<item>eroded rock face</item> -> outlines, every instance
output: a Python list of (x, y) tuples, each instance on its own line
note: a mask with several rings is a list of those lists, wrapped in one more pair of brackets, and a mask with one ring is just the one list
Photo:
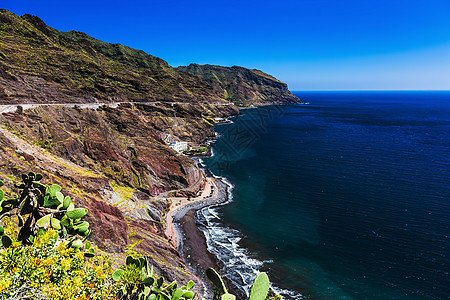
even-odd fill
[(224, 98), (240, 106), (259, 105), (263, 104), (286, 103), (298, 103), (301, 101), (289, 91), (286, 84), (267, 74), (259, 70), (253, 69), (248, 69), (236, 66), (230, 67), (207, 65), (190, 64), (189, 66), (180, 66), (177, 69), (183, 72), (195, 75), (209, 83), (214, 91), (223, 95)]
[(94, 224), (91, 237), (101, 249), (110, 252), (122, 253), (129, 242), (128, 236), (129, 228), (126, 222), (123, 214), (117, 207), (113, 206), (105, 201), (101, 201), (91, 197), (90, 197), (79, 200), (81, 206), (88, 208), (89, 214), (86, 218), (90, 224)]
[(191, 180), (187, 174), (190, 168), (194, 167), (194, 162), (190, 159), (175, 152), (164, 143), (158, 135), (164, 131), (171, 132), (175, 135), (181, 133), (183, 139), (204, 140), (209, 136), (213, 135), (213, 129), (199, 117), (189, 116), (193, 121), (186, 121), (187, 112), (178, 111), (176, 117), (166, 116), (176, 114), (174, 109), (163, 115), (158, 111), (142, 110), (133, 107), (105, 108), (100, 110), (80, 109), (61, 107), (48, 107), (42, 106), (20, 114), (16, 113), (5, 114), (1, 116), (3, 123), (9, 124), (10, 128), (18, 133), (34, 144), (42, 146), (55, 155), (63, 157), (108, 177), (115, 181), (145, 192), (153, 196), (165, 191), (184, 188), (188, 186)]
[(13, 191), (13, 181), (10, 176), (20, 177), (21, 173), (32, 171), (44, 174), (44, 183), (55, 183), (61, 185), (66, 195), (70, 195), (76, 203), (89, 209), (88, 217), (93, 233), (90, 239), (103, 250), (116, 257), (117, 264), (124, 260), (124, 248), (131, 245), (148, 257), (158, 272), (168, 280), (176, 280), (182, 283), (192, 276), (177, 250), (166, 239), (161, 219), (170, 204), (165, 200), (152, 197), (168, 191), (188, 197), (197, 193), (204, 183), (196, 166), (191, 159), (174, 151), (165, 144), (164, 136), (170, 136), (179, 141), (202, 143), (214, 136), (213, 119), (239, 114), (236, 104), (243, 106), (276, 103), (295, 103), (299, 100), (289, 92), (285, 84), (260, 71), (234, 67), (230, 68), (194, 65), (174, 69), (161, 59), (122, 45), (105, 43), (80, 32), (61, 32), (45, 25), (43, 21), (32, 15), (17, 16), (0, 8), (0, 40), (3, 46), (0, 50), (0, 104), (17, 105), (28, 103), (54, 104), (69, 103), (122, 103), (116, 108), (83, 109), (79, 107), (43, 106), (0, 115), (0, 178), (7, 183), (5, 188)]

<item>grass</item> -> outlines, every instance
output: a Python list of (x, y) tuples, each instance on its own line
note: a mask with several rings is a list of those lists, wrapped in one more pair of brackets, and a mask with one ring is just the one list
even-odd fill
[(134, 189), (130, 187), (127, 187), (119, 185), (116, 181), (113, 180), (109, 182), (115, 193), (116, 193), (122, 197), (123, 201), (127, 201), (131, 199), (132, 198)]

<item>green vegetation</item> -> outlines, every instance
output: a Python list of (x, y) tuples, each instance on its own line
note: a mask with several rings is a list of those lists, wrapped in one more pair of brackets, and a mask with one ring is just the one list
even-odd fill
[[(93, 245), (85, 239), (89, 236), (89, 223), (81, 220), (87, 213), (86, 208), (75, 208), (69, 196), (64, 197), (58, 184), (48, 185), (40, 183), (42, 175), (31, 172), (22, 176), (22, 182), (16, 186), (19, 190), (18, 196), (9, 199), (5, 199), (5, 193), (0, 188), (0, 234), (1, 238), (0, 249), (0, 299), (59, 299), (98, 299), (181, 300), (193, 299), (196, 294), (192, 289), (195, 283), (191, 281), (180, 287), (176, 282), (166, 283), (163, 278), (155, 275), (146, 258), (133, 251), (133, 255), (127, 256), (125, 265), (113, 271), (112, 266), (113, 262), (105, 255), (95, 254)], [(267, 295), (269, 290), (269, 279), (265, 273), (261, 273), (256, 279), (251, 289), (250, 300), (279, 299)], [(235, 300), (236, 296), (229, 293), (218, 273), (210, 267), (206, 272), (207, 276), (215, 284), (214, 300)], [(0, 180), (0, 187), (4, 185)]]
[(251, 288), (249, 300), (252, 300), (265, 299), (269, 291), (270, 285), (269, 279), (266, 273), (262, 272), (256, 278)]
[(116, 282), (120, 282), (122, 287), (120, 293), (123, 299), (133, 299), (137, 295), (137, 299), (164, 300), (181, 300), (192, 299), (195, 293), (190, 290), (194, 285), (193, 281), (189, 281), (186, 285), (179, 288), (176, 282), (173, 282), (169, 284), (164, 283), (164, 278), (153, 276), (153, 268), (149, 267), (147, 259), (145, 257), (133, 258), (132, 256), (128, 256), (126, 260), (126, 265), (121, 268), (114, 271), (112, 277)]
[[(18, 185), (19, 191), (19, 197), (8, 199), (4, 199), (4, 192), (0, 193), (0, 220), (7, 216), (17, 216), (19, 231), (17, 240), (25, 245), (30, 245), (39, 232), (43, 232), (49, 229), (57, 230), (61, 238), (67, 238), (70, 246), (76, 248), (80, 248), (82, 244), (80, 237), (86, 238), (89, 234), (89, 223), (80, 219), (87, 214), (87, 209), (83, 208), (75, 208), (69, 196), (64, 197), (61, 192), (61, 187), (55, 184), (48, 186), (39, 182), (42, 178), (42, 174), (36, 174), (32, 172), (28, 174), (22, 174), (22, 183)], [(11, 239), (7, 235), (1, 239)], [(4, 182), (0, 182), (1, 187)]]
[(87, 214), (86, 208), (76, 208), (68, 196), (64, 197), (61, 191), (61, 187), (57, 185), (48, 186), (41, 183), (42, 175), (31, 172), (22, 176), (22, 183), (18, 185), (19, 191), (18, 198), (5, 199), (4, 192), (0, 190), (0, 219), (2, 223), (0, 227), (1, 242), (0, 259), (0, 298), (5, 299), (27, 299), (31, 298), (66, 299), (114, 299), (118, 289), (115, 283), (109, 278), (112, 271), (111, 262), (107, 257), (94, 254), (94, 248), (90, 242), (83, 242), (80, 238), (85, 239), (89, 234), (89, 223), (80, 219)]
[[(275, 300), (280, 299), (280, 297), (271, 293), (269, 295), (270, 284), (269, 279), (266, 273), (262, 272), (256, 277), (253, 283), (251, 289), (250, 293), (249, 300), (259, 300), (270, 299)], [(208, 268), (206, 271), (206, 274), (209, 280), (213, 283), (215, 287), (214, 291), (213, 300), (235, 300), (236, 296), (232, 294), (228, 293), (225, 285), (220, 275), (212, 268)]]
[(110, 278), (111, 270), (111, 262), (107, 257), (98, 255), (89, 259), (85, 258), (83, 251), (70, 247), (66, 240), (60, 241), (56, 230), (51, 229), (37, 235), (31, 245), (23, 246), (18, 242), (13, 242), (8, 248), (3, 248), (0, 252), (0, 298), (5, 299), (42, 299), (114, 299), (118, 288)]
[(201, 146), (203, 147), (201, 147), (197, 149), (192, 149), (183, 151), (183, 154), (188, 155), (197, 155), (204, 154), (209, 150), (207, 149), (209, 148)]
[(228, 293), (227, 289), (222, 279), (218, 273), (212, 268), (208, 268), (206, 271), (206, 274), (209, 280), (213, 283), (215, 287), (214, 291), (213, 300), (234, 300), (237, 298), (233, 295)]
[(33, 141), (32, 143), (40, 147), (45, 149), (50, 150), (53, 148), (54, 144), (53, 140), (51, 139), (49, 140), (45, 140), (47, 141), (42, 140), (35, 142)]
[[(133, 195), (134, 190), (133, 188), (119, 185), (116, 181), (113, 180), (109, 182), (115, 193), (116, 193), (121, 196), (123, 200), (121, 201), (127, 201), (131, 199)], [(121, 203), (116, 203), (116, 205), (119, 205)]]

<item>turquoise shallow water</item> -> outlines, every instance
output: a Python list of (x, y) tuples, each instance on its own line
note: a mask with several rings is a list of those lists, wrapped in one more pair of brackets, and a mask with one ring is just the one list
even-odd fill
[(214, 174), (226, 177), (233, 186), (231, 203), (222, 207), (205, 209), (198, 216), (209, 221), (209, 227), (205, 234), (212, 249), (226, 264), (225, 272), (240, 287), (247, 288), (257, 270), (267, 271), (276, 289), (282, 290), (286, 298), (331, 299), (447, 299), (450, 294), (450, 242), (450, 92), (300, 92), (296, 95), (310, 105), (272, 106), (246, 110), (230, 124), (217, 126), (218, 138), (214, 146), (214, 156), (203, 161)]

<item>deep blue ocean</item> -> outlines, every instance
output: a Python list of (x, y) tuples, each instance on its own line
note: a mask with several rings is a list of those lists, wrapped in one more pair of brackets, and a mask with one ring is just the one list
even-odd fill
[(208, 221), (208, 227), (205, 231), (210, 248), (226, 264), (223, 272), (239, 286), (247, 289), (258, 270), (267, 272), (275, 289), (289, 299), (450, 299), (450, 92), (295, 92), (307, 105), (268, 106), (243, 110), (242, 115), (232, 119), (233, 123), (216, 126), (218, 137), (213, 146), (215, 156), (203, 160), (204, 164), (216, 175), (226, 177), (233, 187), (231, 191), (232, 201), (225, 206), (203, 209), (197, 216)]

